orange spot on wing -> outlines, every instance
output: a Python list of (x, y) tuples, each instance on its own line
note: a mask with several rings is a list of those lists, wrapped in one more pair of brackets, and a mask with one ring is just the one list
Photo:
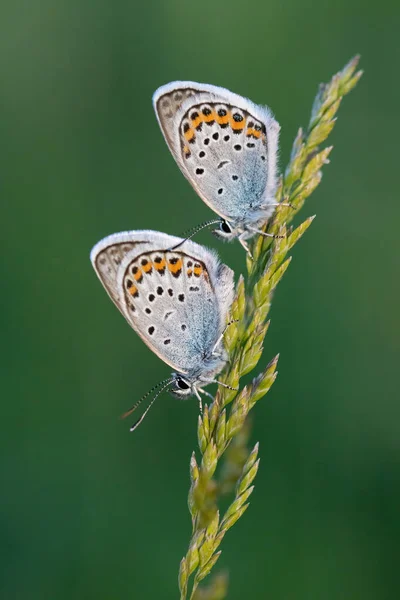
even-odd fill
[(195, 136), (193, 129), (190, 129), (184, 133), (185, 139), (190, 142)]
[(143, 276), (141, 270), (142, 269), (138, 269), (136, 273), (135, 272), (134, 277), (136, 281), (140, 281), (141, 280)]
[(260, 138), (261, 134), (261, 131), (256, 130), (253, 128), (248, 128), (246, 134), (247, 137), (252, 137), (250, 136), (257, 138), (257, 139)]
[(192, 276), (193, 272), (193, 270), (192, 269), (188, 269), (187, 272), (187, 276), (190, 277)]
[(145, 265), (143, 265), (143, 271), (146, 273), (148, 273), (152, 271), (152, 264), (153, 263), (149, 262)]
[(201, 114), (199, 114), (196, 119), (192, 119), (192, 125), (195, 129), (196, 128), (204, 121), (204, 116)]
[(208, 115), (203, 115), (203, 118), (204, 122), (208, 123), (217, 119), (217, 115), (215, 111), (210, 111), (212, 112)]
[(176, 273), (183, 268), (182, 267), (183, 264), (181, 259), (180, 259), (174, 264), (169, 263), (168, 266), (169, 271), (174, 274), (175, 273)]
[(154, 262), (154, 265), (157, 271), (161, 271), (165, 270), (166, 265), (166, 261), (164, 258), (160, 261), (162, 262)]
[(231, 115), (230, 118), (230, 124), (232, 129), (238, 131), (236, 130), (241, 130), (245, 127), (246, 123), (245, 119), (244, 117), (242, 121), (235, 121)]
[(129, 289), (129, 291), (128, 289), (130, 295), (134, 296), (138, 295), (138, 291), (136, 286), (132, 285)]
[(193, 270), (195, 276), (198, 277), (200, 276), (203, 270), (204, 269), (200, 266), (195, 266)]
[(218, 124), (223, 125), (228, 124), (230, 119), (230, 113), (225, 114), (227, 115), (222, 116), (216, 115), (216, 119)]

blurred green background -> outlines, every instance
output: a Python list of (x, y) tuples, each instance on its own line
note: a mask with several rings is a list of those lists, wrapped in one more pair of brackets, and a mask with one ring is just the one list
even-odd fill
[[(256, 406), (252, 442), (260, 440), (262, 461), (251, 508), (226, 537), (219, 566), (231, 569), (229, 599), (256, 598), (280, 600), (382, 600), (400, 597), (398, 565), (400, 480), (399, 357), (398, 147), (400, 111), (399, 48), (399, 2), (260, 0), (221, 2), (48, 0), (3, 2), (0, 9), (0, 83), (1, 337), (2, 431), (0, 439), (0, 596), (3, 600), (178, 598), (177, 571), (191, 532), (187, 504), (189, 454), (196, 445), (197, 401), (183, 403), (164, 395), (134, 436), (117, 417), (170, 370), (143, 345), (106, 296), (89, 263), (89, 250), (102, 236), (126, 229), (150, 228), (178, 234), (212, 216), (179, 171), (164, 142), (153, 113), (150, 96), (158, 86), (175, 79), (191, 79), (223, 86), (271, 107), (282, 126), (280, 164), (284, 168), (298, 125), (306, 125), (318, 82), (327, 80), (359, 51), (365, 74), (357, 88), (344, 100), (331, 141), (336, 146), (320, 187), (307, 203), (301, 217), (317, 213), (317, 218), (294, 252), (294, 260), (275, 297), (263, 364), (280, 351), (279, 378), (265, 401)], [(221, 245), (205, 230), (196, 241), (216, 247), (238, 275), (244, 268), (244, 254), (239, 244)]]

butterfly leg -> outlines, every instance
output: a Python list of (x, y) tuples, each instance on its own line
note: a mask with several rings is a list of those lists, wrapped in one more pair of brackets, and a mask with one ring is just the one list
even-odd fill
[(265, 237), (270, 237), (276, 239), (281, 239), (287, 237), (283, 235), (278, 235), (264, 232), (261, 230), (254, 228), (249, 228), (249, 230)]
[(233, 391), (238, 391), (239, 389), (240, 388), (235, 388), (226, 384), (215, 379), (210, 379), (200, 378), (199, 376), (199, 380), (205, 383), (215, 383), (227, 389), (229, 389)]
[(214, 396), (208, 392), (206, 391), (202, 388), (198, 388), (198, 391), (207, 396), (213, 401), (214, 401)]
[(244, 234), (240, 234), (238, 237), (238, 241), (249, 255), (252, 260), (253, 258), (251, 252), (247, 243), (243, 238), (242, 235)]
[(264, 206), (264, 205), (260, 208), (266, 208), (266, 209), (270, 207), (278, 207), (280, 206), (289, 207), (293, 209), (295, 209), (295, 207), (290, 203), (282, 202), (278, 202), (276, 203), (268, 204)]
[(194, 385), (193, 388), (195, 394), (198, 399), (199, 403), (199, 407), (200, 413), (201, 415), (203, 413), (202, 400), (197, 388)]

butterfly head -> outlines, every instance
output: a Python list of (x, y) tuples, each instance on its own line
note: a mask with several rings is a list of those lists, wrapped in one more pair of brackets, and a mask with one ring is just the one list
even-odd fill
[(222, 218), (219, 223), (219, 227), (211, 232), (219, 239), (226, 241), (231, 241), (239, 236), (239, 232), (236, 227), (234, 227), (232, 223)]
[(169, 390), (172, 395), (178, 398), (184, 399), (190, 397), (193, 393), (193, 383), (184, 376), (176, 373), (172, 373), (173, 380), (172, 378), (171, 386)]
[(204, 357), (202, 362), (197, 365), (197, 367), (185, 374), (174, 372), (171, 375), (170, 386), (168, 391), (175, 397), (183, 399), (193, 396), (198, 396), (198, 391), (208, 382), (214, 381), (215, 375), (220, 372), (225, 365), (227, 360), (227, 355), (220, 340), (212, 353)]

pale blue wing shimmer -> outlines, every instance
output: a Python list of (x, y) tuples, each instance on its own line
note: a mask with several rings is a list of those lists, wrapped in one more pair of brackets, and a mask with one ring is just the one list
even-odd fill
[(181, 373), (193, 373), (201, 369), (205, 359), (210, 355), (224, 325), (225, 314), (221, 314), (220, 306), (205, 263), (179, 251), (173, 252), (158, 251), (141, 254), (125, 265), (125, 272), (122, 279), (127, 310), (133, 327), (158, 356)]
[(258, 211), (265, 202), (269, 175), (268, 168), (269, 152), (266, 126), (246, 111), (225, 103), (200, 102), (189, 109), (182, 117), (179, 128), (183, 162), (196, 190), (218, 214), (231, 220), (245, 220), (247, 215), (253, 211)]

